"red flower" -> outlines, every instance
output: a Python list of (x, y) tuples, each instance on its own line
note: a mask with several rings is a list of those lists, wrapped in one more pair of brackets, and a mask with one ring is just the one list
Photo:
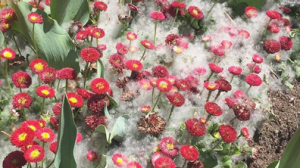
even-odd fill
[(178, 154), (178, 150), (176, 146), (177, 146), (177, 142), (174, 138), (170, 137), (165, 137), (163, 138), (162, 138), (159, 145), (162, 152), (172, 157), (177, 155)]
[(217, 83), (213, 82), (206, 81), (205, 83), (204, 81), (204, 87), (208, 90), (209, 90), (213, 91), (218, 89), (219, 87), (219, 85)]
[(197, 137), (205, 135), (206, 131), (206, 127), (205, 127), (204, 123), (203, 123), (197, 119), (195, 118), (191, 118), (189, 119), (185, 122), (185, 125), (188, 132), (191, 136)]
[(241, 135), (245, 137), (245, 138), (249, 138), (250, 135), (248, 129), (245, 127), (244, 126), (241, 130)]
[(40, 124), (37, 120), (30, 119), (22, 123), (20, 127), (28, 127), (34, 131), (35, 132), (40, 129), (42, 128)]
[(117, 52), (122, 55), (124, 55), (128, 53), (128, 46), (126, 44), (122, 43), (117, 43), (116, 46)]
[(8, 60), (12, 60), (15, 59), (16, 55), (15, 51), (10, 48), (6, 48), (2, 49), (0, 53), (0, 57)]
[(41, 85), (43, 86), (39, 86), (36, 88), (36, 92), (38, 96), (45, 98), (50, 98), (54, 97), (55, 93), (54, 89), (47, 85)]
[(69, 102), (70, 106), (75, 107), (82, 107), (84, 105), (84, 101), (82, 97), (83, 96), (81, 96), (74, 92), (69, 92), (66, 94)]
[(202, 67), (197, 67), (193, 69), (193, 73), (196, 75), (202, 76), (200, 75), (205, 75), (206, 71), (206, 69)]
[(253, 62), (258, 63), (259, 64), (263, 62), (264, 60), (262, 57), (257, 54), (254, 54), (252, 57)]
[(38, 139), (44, 142), (51, 142), (55, 139), (55, 135), (53, 131), (51, 129), (47, 128), (41, 128), (43, 129), (39, 129), (36, 133), (37, 139)]
[(27, 149), (24, 155), (24, 156), (28, 163), (29, 162), (39, 162), (43, 160), (44, 158), (44, 152), (45, 154), (43, 147), (42, 147), (39, 145), (33, 145), (31, 148)]
[(56, 154), (57, 148), (57, 141), (53, 142), (52, 142), (49, 147), (49, 150), (55, 154)]
[(138, 81), (141, 88), (144, 90), (149, 91), (147, 90), (152, 90), (153, 88), (151, 84), (150, 85), (150, 80), (142, 79)]
[(107, 4), (101, 1), (97, 1), (95, 2), (94, 3), (94, 7), (97, 9), (101, 11), (106, 11), (107, 9)]
[(198, 19), (202, 19), (204, 17), (203, 14), (203, 13), (198, 7), (194, 6), (190, 6), (188, 9), (188, 13), (190, 14), (192, 18)]
[(137, 40), (137, 35), (135, 33), (131, 32), (127, 32), (126, 35), (127, 39), (131, 41), (135, 40), (136, 38)]
[(86, 154), (86, 156), (89, 161), (94, 161), (98, 159), (98, 154), (94, 151), (91, 150), (87, 152), (89, 153)]
[(173, 93), (166, 94), (166, 95), (171, 104), (177, 107), (178, 107), (182, 106), (185, 102), (185, 98), (184, 97), (181, 93), (177, 92)]
[(163, 157), (169, 157), (169, 156), (160, 151), (158, 150), (160, 150), (158, 145), (157, 147), (156, 145), (155, 151), (158, 151), (154, 153), (151, 157), (151, 161), (153, 166), (155, 166), (155, 162), (158, 158)]
[(237, 66), (230, 66), (228, 69), (229, 72), (234, 75), (240, 75), (242, 72), (242, 68), (241, 68)]
[(266, 40), (264, 43), (263, 49), (268, 53), (273, 54), (279, 52), (281, 49), (281, 44), (275, 40)]
[(128, 5), (129, 10), (130, 10), (134, 12), (141, 13), (140, 9), (136, 6), (131, 3), (126, 4)]
[(75, 80), (77, 76), (77, 72), (72, 68), (63, 68), (59, 70), (58, 70), (56, 74), (56, 78), (59, 79), (64, 79)]
[(245, 81), (251, 86), (260, 86), (262, 84), (262, 80), (258, 75), (254, 74), (248, 74), (247, 76), (246, 74)]
[(75, 37), (76, 39), (80, 39), (83, 40), (87, 37), (88, 33), (89, 32), (83, 29), (82, 29), (78, 31)]
[(230, 91), (232, 88), (231, 84), (226, 80), (224, 79), (219, 79), (214, 82), (217, 83), (219, 86), (218, 90), (228, 92), (226, 91)]
[(47, 125), (46, 124), (45, 120), (42, 119), (38, 119), (35, 121), (39, 122), (41, 128), (43, 128)]
[(21, 71), (14, 73), (12, 76), (12, 81), (14, 85), (18, 88), (27, 88), (31, 85), (32, 81), (32, 80), (31, 76), (26, 72)]
[(109, 63), (114, 67), (116, 68), (123, 69), (124, 67), (124, 57), (122, 55), (116, 54), (112, 54), (114, 55), (111, 55), (109, 59)]
[(40, 78), (43, 83), (48, 84), (53, 83), (55, 81), (56, 77), (56, 71), (55, 69), (50, 67), (46, 67), (39, 75)]
[(165, 20), (165, 16), (162, 12), (158, 11), (154, 11), (152, 12), (151, 12), (149, 16), (153, 19), (158, 20)]
[(222, 110), (220, 106), (217, 106), (219, 105), (213, 102), (207, 102), (205, 105), (205, 110), (210, 114), (214, 116), (218, 116), (222, 115)]
[(211, 53), (212, 52), (217, 56), (224, 56), (225, 55), (225, 51), (223, 46), (211, 46), (210, 49)]
[(218, 73), (222, 72), (223, 70), (224, 69), (214, 63), (209, 63), (209, 67), (213, 72)]
[(164, 78), (159, 78), (158, 80), (157, 78), (157, 82), (156, 80), (158, 90), (160, 90), (162, 92), (167, 92), (171, 90), (172, 88), (172, 83), (168, 80)]
[(10, 153), (4, 158), (2, 165), (3, 168), (20, 168), (24, 166), (27, 162), (24, 157), (24, 153), (21, 151), (14, 151)]
[(241, 90), (236, 90), (233, 95), (235, 95), (233, 96), (237, 99), (246, 99), (247, 97), (245, 93)]
[(109, 105), (109, 101), (105, 95), (100, 95), (96, 94), (94, 95), (93, 95), (88, 99), (87, 104), (87, 108), (91, 111), (95, 113), (99, 113), (104, 111), (103, 110), (105, 106), (105, 103), (108, 107)]
[(232, 44), (232, 42), (227, 40), (222, 40), (221, 44), (224, 48), (229, 49), (231, 48)]
[(94, 48), (90, 47), (86, 48), (85, 48), (81, 50), (80, 55), (83, 60), (87, 62), (94, 62), (98, 60), (98, 59), (102, 57), (102, 53), (100, 52), (98, 52), (98, 50)]
[(143, 168), (138, 162), (132, 161), (131, 163), (130, 161), (126, 167), (127, 168)]
[(53, 113), (57, 116), (59, 116), (61, 112), (62, 102), (59, 102), (55, 104), (52, 108)]
[(27, 93), (20, 93), (16, 94), (14, 97), (13, 95), (13, 99), (12, 103), (14, 108), (22, 109), (23, 108), (29, 108), (31, 106), (32, 100), (31, 96)]
[(180, 150), (180, 154), (182, 155), (185, 160), (187, 160), (191, 161), (195, 160), (199, 158), (199, 153), (196, 147), (186, 144), (188, 145), (185, 145), (181, 146)]
[(47, 66), (48, 68), (48, 63), (41, 59), (37, 58), (33, 60), (29, 63), (30, 68), (35, 74), (39, 74), (44, 71)]
[(39, 24), (43, 23), (43, 17), (40, 15), (36, 13), (32, 12), (33, 13), (29, 13), (28, 16), (28, 21), (34, 24), (35, 23), (39, 23)]
[(278, 23), (276, 22), (271, 22), (268, 26), (267, 28), (270, 32), (275, 33), (279, 33), (280, 32), (280, 28)]
[(103, 38), (105, 35), (105, 33), (103, 29), (99, 28), (93, 28), (92, 37), (93, 37), (97, 39)]
[(3, 34), (4, 33), (10, 30), (11, 26), (9, 23), (5, 22), (0, 22), (0, 30)]
[(35, 136), (35, 134), (33, 130), (28, 127), (21, 127), (17, 129), (13, 132), (12, 133), (10, 139), (11, 144), (17, 147), (25, 146), (30, 144), (32, 143)]
[(147, 40), (142, 40), (141, 43), (145, 48), (150, 49), (154, 49), (154, 45), (151, 41)]
[(293, 11), (289, 8), (284, 6), (280, 6), (282, 7), (279, 7), (279, 11), (280, 10), (285, 13), (289, 13)]
[(176, 166), (173, 160), (172, 159), (168, 157), (162, 157), (164, 156), (157, 158), (154, 162), (153, 166), (156, 168), (175, 168)]
[(76, 143), (78, 143), (82, 141), (82, 134), (79, 132), (77, 132), (76, 139)]
[(141, 106), (140, 110), (142, 111), (140, 112), (147, 113), (151, 111), (151, 106), (149, 106), (144, 105), (142, 106)]
[(120, 153), (116, 153), (112, 155), (112, 160), (117, 167), (122, 167), (128, 163), (128, 158), (124, 155)]
[(180, 90), (185, 91), (190, 89), (190, 85), (188, 81), (184, 79), (176, 79), (175, 82), (175, 86), (180, 89)]
[(101, 116), (101, 117), (94, 115), (90, 115), (92, 116), (89, 116), (85, 118), (85, 122), (89, 128), (93, 130), (98, 126), (101, 124), (102, 125), (107, 125), (106, 119), (108, 119), (104, 116)]
[(92, 80), (91, 83), (91, 87), (92, 91), (98, 94), (103, 94), (107, 93), (110, 89), (110, 86), (108, 82), (103, 78), (96, 78)]
[(88, 99), (89, 98), (94, 94), (90, 91), (86, 89), (82, 88), (77, 88), (76, 91), (78, 94), (84, 98)]
[(59, 123), (55, 116), (51, 116), (50, 118), (50, 122), (57, 131), (59, 127)]
[(281, 49), (286, 50), (290, 50), (292, 48), (293, 44), (293, 43), (292, 39), (286, 36), (282, 36), (279, 38), (280, 46), (281, 44)]
[(154, 76), (160, 78), (164, 78), (168, 76), (169, 76), (169, 74), (168, 70), (165, 66), (159, 65), (158, 65), (152, 68), (153, 77)]
[(136, 60), (127, 60), (125, 63), (126, 68), (133, 71), (140, 71), (143, 67), (143, 65), (140, 61)]
[(250, 18), (255, 17), (257, 17), (258, 13), (257, 9), (255, 7), (251, 6), (248, 6), (246, 7), (244, 12), (245, 12), (246, 17)]
[(224, 141), (227, 143), (229, 143), (234, 142), (237, 138), (237, 134), (235, 130), (232, 126), (223, 124), (224, 125), (220, 125), (219, 128), (219, 133)]
[(274, 10), (270, 10), (266, 11), (267, 16), (271, 18), (272, 19), (277, 19), (281, 18), (281, 14), (278, 12)]
[(171, 3), (171, 6), (177, 8), (185, 8), (186, 7), (185, 3), (181, 2), (179, 2), (175, 1)]
[(238, 33), (238, 35), (242, 37), (247, 39), (248, 38), (250, 37), (250, 33), (246, 30), (239, 30)]
[(12, 8), (4, 8), (6, 9), (2, 9), (0, 12), (0, 21), (8, 23), (11, 23), (17, 19), (15, 12)]
[(31, 0), (28, 2), (31, 6), (32, 4), (32, 8), (37, 8), (41, 10), (44, 10), (44, 7), (41, 2), (39, 5), (39, 7), (36, 1), (35, 0)]

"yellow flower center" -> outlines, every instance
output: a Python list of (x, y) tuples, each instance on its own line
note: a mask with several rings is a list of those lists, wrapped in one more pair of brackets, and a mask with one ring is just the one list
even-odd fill
[(144, 89), (145, 88), (146, 89), (150, 87), (149, 84), (146, 83), (142, 85)]
[(164, 82), (162, 82), (158, 85), (162, 88), (167, 88), (168, 86), (168, 84)]
[(26, 77), (22, 76), (18, 78), (18, 83), (21, 84), (25, 83), (25, 78)]
[(27, 135), (26, 133), (23, 133), (19, 135), (18, 138), (20, 141), (24, 141), (26, 139)]
[(45, 132), (40, 135), (45, 139), (49, 139), (50, 137), (49, 133)]
[(138, 68), (138, 65), (134, 63), (132, 66), (134, 67), (132, 68), (136, 68), (134, 69)]
[(32, 125), (27, 126), (34, 131), (37, 130), (35, 129), (37, 128)]
[(34, 150), (30, 153), (30, 157), (34, 159), (38, 157), (39, 155), (40, 157), (40, 151), (36, 150)]
[(192, 12), (194, 15), (198, 15), (198, 11), (194, 9)]
[(121, 164), (123, 164), (123, 159), (121, 158), (117, 158), (117, 162)]
[(151, 44), (146, 42), (145, 45), (149, 47), (150, 45)]
[(24, 105), (25, 104), (27, 100), (24, 98), (20, 98), (19, 100), (18, 98), (18, 103)]
[(96, 87), (101, 90), (104, 89), (104, 84), (103, 83), (99, 83), (95, 85), (97, 86)]
[(73, 97), (68, 100), (73, 103), (77, 103), (79, 101), (75, 98)]
[(49, 95), (51, 93), (47, 90), (42, 90), (41, 92), (45, 95)]
[(3, 26), (5, 28), (9, 28), (10, 25), (8, 23), (4, 23)]
[(220, 136), (219, 132), (215, 132), (214, 135), (215, 138), (219, 138)]
[(136, 37), (134, 35), (130, 34), (129, 37), (130, 39), (134, 39)]
[(174, 145), (171, 143), (167, 143), (167, 148), (171, 150), (175, 149), (174, 148)]
[(213, 89), (214, 87), (215, 89), (215, 85), (213, 84), (209, 84), (208, 87), (209, 88)]
[(100, 32), (96, 32), (95, 34), (96, 36), (100, 36), (102, 34)]
[(12, 18), (12, 16), (9, 12), (8, 14), (6, 14), (5, 13), (4, 18), (8, 20)]
[(5, 51), (3, 55), (5, 58), (11, 58), (13, 56), (12, 53), (11, 53), (7, 51)]
[(31, 18), (30, 16), (31, 20), (35, 21), (36, 19), (37, 21), (37, 17), (35, 16), (31, 16)]
[(44, 69), (44, 65), (42, 63), (38, 63), (34, 65), (34, 69), (38, 71), (40, 71)]

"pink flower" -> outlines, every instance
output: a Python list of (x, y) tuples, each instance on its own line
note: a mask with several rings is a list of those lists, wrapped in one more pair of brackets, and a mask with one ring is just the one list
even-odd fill
[(165, 16), (162, 12), (158, 11), (154, 11), (150, 13), (150, 17), (153, 19), (158, 20), (165, 20)]

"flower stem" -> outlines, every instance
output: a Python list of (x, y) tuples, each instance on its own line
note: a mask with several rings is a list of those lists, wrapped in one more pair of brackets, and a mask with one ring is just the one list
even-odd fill
[(205, 122), (204, 124), (205, 126), (207, 122), (208, 122), (212, 115), (210, 113), (207, 117)]
[(54, 163), (55, 157), (54, 157), (52, 161), (50, 163), (46, 168), (50, 168), (50, 166)]
[(8, 79), (8, 69), (9, 63), (7, 59), (6, 61), (5, 74), (5, 80), (7, 84), (10, 91), (11, 95), (13, 95), (13, 91)]
[(139, 61), (142, 61), (144, 58), (146, 52), (146, 48), (145, 47), (142, 55)]
[(152, 92), (151, 97), (152, 95), (151, 100), (151, 105), (153, 108), (154, 96), (154, 89), (153, 87)]
[(86, 81), (89, 70), (89, 64), (87, 61), (84, 71), (84, 77), (83, 75), (84, 79), (84, 89), (86, 85)]
[(171, 110), (169, 114), (168, 121), (169, 121), (174, 110), (174, 107), (176, 106), (172, 105)]
[(210, 14), (217, 3), (217, 1), (215, 1), (213, 5), (209, 10), (206, 16), (208, 19), (209, 14)]
[(217, 143), (211, 150), (215, 149), (222, 141), (223, 140), (219, 140)]
[(161, 96), (161, 93), (163, 92), (159, 92), (157, 99), (152, 109), (152, 113), (153, 112), (155, 111), (155, 107), (156, 107)]
[(250, 85), (246, 92), (246, 94), (247, 94), (252, 86)]
[(44, 114), (44, 110), (45, 98), (43, 98), (41, 108), (41, 114)]
[(13, 40), (15, 44), (17, 49), (20, 56), (22, 56), (21, 52), (16, 40), (15, 35), (12, 31), (12, 34)]
[(158, 20), (155, 20), (155, 24), (154, 33), (154, 41), (153, 39), (154, 42), (153, 43), (155, 47), (156, 40), (156, 36), (157, 26)]
[(35, 32), (35, 23), (33, 23), (32, 32), (32, 38), (34, 47), (36, 51), (36, 53), (38, 53), (37, 44), (36, 45), (34, 30)]
[(232, 75), (230, 82), (231, 84), (234, 78), (234, 75)]
[(218, 90), (218, 92), (214, 100), (215, 102), (216, 100), (220, 95), (221, 91), (222, 90)]
[(184, 168), (184, 166), (185, 166), (187, 161), (185, 160), (182, 166), (182, 168)]
[(59, 78), (56, 90), (59, 91), (59, 87), (60, 83), (61, 80)]
[(236, 116), (232, 118), (229, 122), (230, 124), (234, 124), (233, 123), (236, 118)]
[(209, 81), (209, 80), (212, 76), (214, 72), (212, 70), (209, 76), (205, 81)]
[(172, 24), (171, 29), (174, 27), (175, 22), (176, 22), (179, 9), (178, 7), (176, 10), (176, 12), (175, 17)]
[(212, 92), (213, 91), (209, 90), (208, 96), (206, 100), (206, 102), (208, 102)]

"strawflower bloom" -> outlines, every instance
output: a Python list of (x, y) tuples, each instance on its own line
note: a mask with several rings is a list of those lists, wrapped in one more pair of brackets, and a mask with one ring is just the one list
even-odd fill
[(172, 83), (168, 80), (164, 78), (160, 78), (155, 82), (157, 82), (157, 86), (158, 90), (160, 90), (162, 92), (167, 92), (171, 90), (172, 88)]
[(105, 33), (103, 29), (99, 28), (94, 28), (92, 33), (92, 37), (96, 38), (97, 39), (103, 38), (105, 35)]
[(199, 153), (196, 147), (187, 144), (180, 147), (180, 153), (186, 161), (187, 160), (192, 161), (198, 159), (199, 157)]
[(293, 43), (292, 39), (286, 36), (281, 36), (279, 39), (279, 41), (281, 45), (281, 49), (286, 50), (290, 50), (292, 48), (293, 44)]
[(135, 40), (136, 38), (137, 40), (137, 35), (135, 33), (131, 32), (127, 32), (126, 34), (126, 38), (131, 41)]
[(11, 29), (11, 25), (9, 23), (5, 22), (0, 22), (0, 31), (3, 33), (5, 33)]
[(103, 78), (96, 78), (92, 80), (91, 83), (91, 87), (92, 91), (98, 94), (103, 94), (108, 92), (110, 88), (110, 86), (108, 82)]
[(49, 146), (49, 150), (55, 154), (56, 154), (57, 148), (57, 141), (52, 142)]
[(24, 157), (24, 153), (21, 151), (14, 151), (10, 153), (4, 158), (2, 165), (3, 168), (20, 168), (24, 166), (27, 162)]
[(270, 10), (266, 11), (267, 16), (271, 18), (272, 19), (277, 19), (281, 18), (281, 14), (278, 12), (274, 10)]
[(84, 101), (82, 97), (83, 96), (81, 96), (78, 94), (74, 92), (69, 92), (65, 95), (67, 95), (68, 100), (70, 104), (70, 106), (75, 107), (82, 107), (84, 105)]
[(279, 52), (281, 49), (281, 45), (278, 41), (274, 40), (266, 40), (264, 43), (263, 49), (268, 53), (273, 54)]
[(216, 55), (217, 56), (224, 56), (225, 55), (225, 51), (223, 46), (222, 45), (220, 46), (212, 46), (210, 47), (210, 51)]
[(201, 122), (201, 121), (195, 118), (191, 118), (189, 119), (185, 122), (185, 125), (188, 132), (191, 136), (197, 137), (205, 135), (206, 131), (206, 128), (204, 124), (206, 122)]
[(248, 74), (247, 76), (246, 74), (245, 81), (251, 86), (260, 86), (262, 84), (262, 80), (258, 75), (254, 74)]
[(88, 99), (89, 98), (94, 94), (90, 91), (86, 89), (82, 88), (77, 88), (76, 91), (78, 94), (84, 98)]
[(112, 160), (115, 166), (120, 167), (122, 167), (128, 163), (128, 158), (124, 155), (120, 153), (116, 153), (112, 155)]
[(175, 86), (179, 89), (183, 91), (189, 90), (190, 89), (190, 85), (188, 81), (184, 79), (179, 79), (175, 80)]
[(4, 8), (6, 9), (2, 9), (0, 12), (0, 21), (4, 22), (11, 23), (17, 19), (15, 12), (12, 8)]
[(56, 78), (56, 71), (55, 69), (50, 67), (46, 67), (40, 74), (39, 72), (39, 76), (42, 82), (46, 84), (49, 84), (54, 82)]
[(32, 23), (39, 23), (39, 24), (43, 23), (43, 17), (40, 15), (36, 13), (32, 12), (33, 13), (29, 13), (28, 16), (28, 21)]
[(24, 155), (25, 158), (27, 162), (39, 162), (43, 160), (44, 159), (44, 155), (45, 153), (43, 147), (42, 147), (39, 145), (33, 145), (31, 148), (27, 149)]
[(128, 46), (125, 44), (120, 42), (116, 44), (116, 48), (118, 53), (122, 55), (124, 55), (128, 53)]
[(144, 79), (142, 79), (138, 81), (140, 86), (143, 90), (148, 91), (153, 89), (152, 85), (150, 84), (150, 80)]
[(99, 10), (102, 11), (106, 11), (107, 9), (107, 4), (104, 2), (100, 1), (96, 1), (95, 3), (94, 1), (94, 7)]
[(98, 60), (98, 59), (102, 57), (102, 53), (100, 52), (98, 52), (98, 50), (94, 48), (90, 47), (89, 47), (82, 49), (80, 53), (81, 58), (85, 61), (88, 62), (94, 62)]
[(91, 111), (95, 113), (99, 113), (104, 111), (103, 110), (105, 106), (105, 103), (108, 107), (109, 105), (109, 101), (106, 96), (102, 94), (103, 95), (94, 94), (96, 95), (93, 95), (88, 99), (87, 104), (87, 108)]
[(222, 115), (222, 111), (221, 107), (217, 104), (213, 102), (206, 102), (205, 105), (205, 109), (209, 114), (214, 116), (218, 116)]
[(153, 167), (154, 166), (156, 168), (175, 168), (176, 166), (176, 165), (173, 160), (169, 157), (165, 157), (163, 156), (158, 158), (154, 161)]
[(141, 43), (144, 47), (151, 50), (152, 49), (154, 49), (154, 45), (151, 41), (147, 40), (142, 40)]
[(184, 97), (181, 93), (177, 92), (173, 93), (170, 93), (166, 95), (168, 99), (172, 105), (178, 107), (182, 106), (185, 102), (185, 98)]
[(140, 71), (143, 67), (143, 65), (140, 61), (136, 60), (127, 60), (125, 63), (125, 67), (130, 70), (133, 71)]
[(80, 30), (79, 30), (75, 36), (75, 38), (79, 40), (83, 40), (87, 37), (88, 33), (86, 30), (82, 29)]
[(22, 123), (20, 127), (27, 127), (34, 131), (35, 132), (40, 129), (41, 129), (41, 125), (40, 124), (37, 120), (29, 119), (30, 120), (26, 120), (26, 121)]
[(41, 128), (43, 129), (39, 129), (36, 133), (36, 135), (37, 139), (38, 139), (44, 142), (51, 142), (55, 139), (55, 135), (53, 131), (51, 129), (47, 128)]
[(26, 72), (21, 71), (14, 73), (12, 76), (12, 81), (14, 85), (18, 88), (27, 88), (31, 85), (32, 81), (32, 80), (31, 76)]
[(177, 155), (178, 153), (177, 145), (177, 141), (174, 138), (170, 137), (165, 137), (163, 138), (162, 138), (159, 145), (162, 152), (172, 157)]
[(204, 82), (204, 87), (208, 90), (209, 90), (213, 91), (218, 89), (219, 88), (219, 84), (218, 84), (214, 82), (211, 82), (208, 81)]
[(140, 165), (141, 164), (135, 161), (132, 161), (131, 163), (130, 161), (126, 167), (127, 168), (144, 168)]
[(162, 12), (158, 11), (154, 11), (152, 12), (151, 12), (149, 16), (153, 19), (158, 20), (165, 20), (165, 16)]
[(203, 13), (198, 7), (194, 6), (190, 6), (188, 9), (188, 13), (190, 14), (192, 18), (197, 19), (202, 19), (204, 17)]
[(257, 9), (255, 7), (251, 6), (247, 6), (245, 9), (244, 14), (245, 12), (246, 17), (251, 18), (257, 17), (258, 13)]
[(259, 64), (263, 62), (264, 60), (262, 57), (257, 54), (254, 54), (252, 57), (253, 62), (258, 63)]
[(147, 113), (151, 111), (151, 106), (149, 106), (144, 105), (142, 106), (141, 106), (140, 110), (142, 111), (140, 112)]
[(38, 86), (36, 89), (36, 92), (38, 96), (45, 98), (50, 98), (54, 97), (55, 93), (54, 89), (47, 85), (40, 85), (42, 86)]
[(17, 147), (19, 147), (31, 144), (32, 143), (35, 136), (35, 134), (33, 130), (27, 127), (21, 127), (17, 129), (11, 134), (10, 140), (11, 144)]
[(166, 67), (161, 65), (158, 65), (152, 68), (153, 77), (154, 76), (160, 78), (164, 78), (168, 76), (169, 76), (169, 72), (167, 68)]
[(5, 58), (3, 59), (11, 60), (15, 59), (16, 55), (15, 51), (10, 48), (5, 48), (1, 50), (0, 54), (0, 58)]
[(57, 116), (59, 116), (61, 112), (62, 102), (59, 102), (55, 104), (52, 108), (53, 113)]
[(206, 68), (201, 67), (197, 67), (193, 69), (193, 73), (196, 75), (203, 76), (201, 75), (205, 75), (206, 71)]
[(89, 161), (94, 161), (98, 159), (98, 154), (94, 151), (91, 150), (87, 152), (89, 153), (86, 154), (86, 156)]
[(242, 68), (237, 66), (230, 66), (228, 69), (229, 72), (234, 75), (241, 75), (242, 71)]
[(234, 142), (237, 138), (237, 134), (235, 130), (232, 126), (223, 124), (224, 125), (220, 125), (219, 128), (219, 133), (224, 141), (227, 143), (229, 143)]
[(125, 60), (123, 56), (118, 54), (115, 54), (111, 55), (109, 59), (109, 63), (114, 67), (117, 68), (122, 69), (124, 68), (124, 64)]
[(219, 73), (223, 71), (223, 68), (222, 68), (216, 64), (214, 63), (209, 63), (209, 67), (211, 70), (212, 71), (216, 73)]
[(77, 72), (72, 68), (63, 68), (59, 70), (56, 72), (56, 78), (58, 79), (62, 79), (75, 80), (77, 76)]
[(33, 60), (29, 63), (30, 69), (34, 72), (32, 73), (39, 74), (44, 71), (47, 66), (48, 68), (48, 63), (45, 61), (41, 59), (37, 58)]
[(246, 30), (239, 30), (238, 33), (238, 35), (246, 39), (250, 37), (250, 33)]
[(23, 108), (29, 108), (31, 106), (32, 100), (31, 96), (27, 93), (20, 93), (16, 94), (14, 97), (13, 95), (13, 99), (12, 103), (14, 108), (22, 109)]

